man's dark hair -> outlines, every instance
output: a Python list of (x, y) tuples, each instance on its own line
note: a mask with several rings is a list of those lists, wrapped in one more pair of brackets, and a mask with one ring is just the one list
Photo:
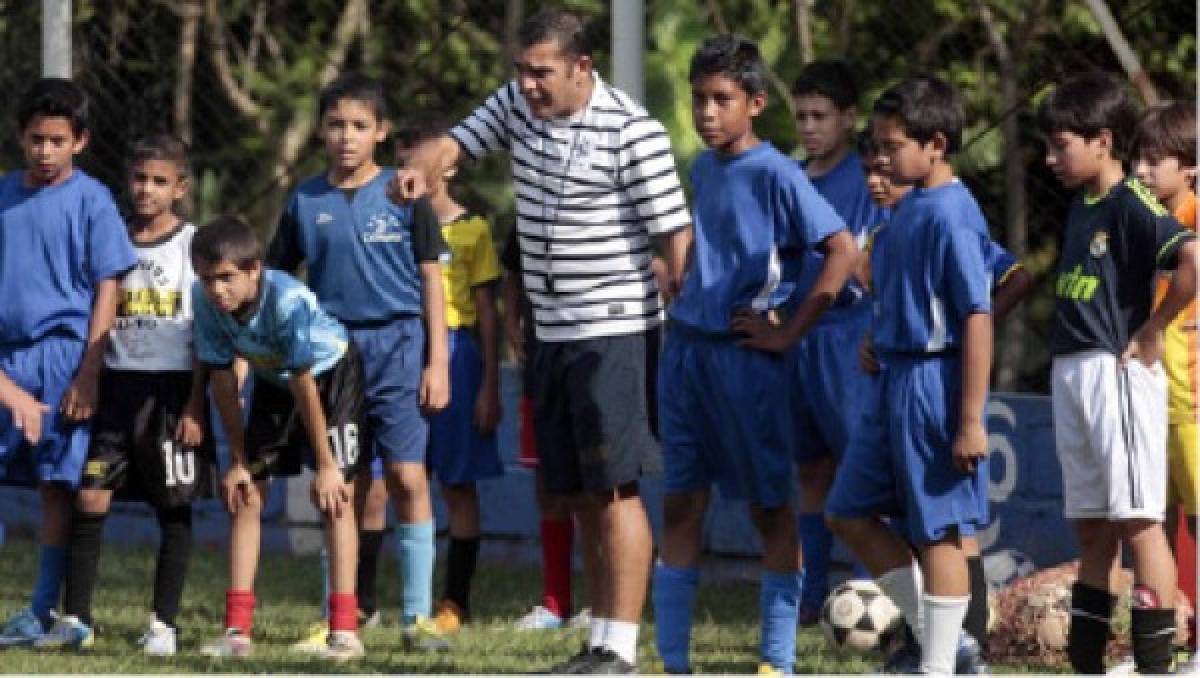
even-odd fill
[(928, 143), (939, 131), (947, 140), (946, 154), (955, 153), (960, 148), (965, 116), (962, 100), (956, 89), (944, 81), (932, 76), (918, 76), (903, 81), (884, 92), (874, 104), (873, 114), (894, 117), (905, 130), (906, 135), (923, 144)]
[(840, 60), (822, 60), (812, 62), (803, 68), (793, 87), (793, 97), (812, 95), (819, 95), (830, 99), (838, 109), (844, 111), (853, 106), (857, 106), (860, 95), (855, 74), (847, 62)]
[(175, 165), (180, 175), (186, 177), (191, 173), (187, 144), (171, 133), (157, 133), (140, 138), (134, 143), (130, 155), (130, 162), (131, 166), (140, 162), (151, 160), (165, 161)]
[(1182, 167), (1196, 167), (1197, 149), (1197, 117), (1194, 103), (1181, 101), (1170, 101), (1152, 107), (1144, 115), (1138, 126), (1133, 145), (1135, 152), (1143, 157), (1159, 160), (1170, 157), (1176, 157)]
[(79, 86), (70, 80), (61, 78), (42, 78), (29, 87), (22, 96), (17, 109), (17, 120), (19, 128), (22, 132), (35, 117), (62, 117), (67, 119), (75, 136), (80, 136), (88, 129), (89, 107), (89, 98)]
[(374, 113), (378, 121), (386, 121), (388, 116), (386, 99), (382, 82), (357, 73), (347, 73), (339, 77), (320, 91), (318, 102), (318, 118), (323, 117), (326, 112), (345, 99), (360, 102), (368, 106)]
[(1061, 131), (1072, 132), (1086, 139), (1094, 139), (1105, 129), (1109, 129), (1113, 140), (1113, 156), (1119, 160), (1128, 160), (1132, 140), (1138, 120), (1138, 108), (1123, 83), (1112, 75), (1102, 72), (1091, 72), (1072, 77), (1057, 87), (1045, 97), (1038, 109), (1038, 120), (1041, 130), (1048, 135)]
[(430, 113), (407, 117), (396, 125), (394, 133), (395, 142), (399, 145), (406, 148), (412, 148), (424, 142), (445, 136), (450, 128), (447, 119), (437, 114)]
[(254, 230), (238, 217), (223, 215), (207, 223), (196, 231), (192, 241), (191, 256), (193, 260), (211, 265), (229, 261), (241, 269), (247, 269), (257, 262), (261, 262), (264, 256), (263, 247)]
[(689, 74), (689, 81), (693, 82), (702, 77), (717, 75), (723, 76), (736, 83), (749, 95), (753, 96), (765, 93), (768, 87), (766, 68), (757, 45), (751, 41), (732, 34), (723, 34), (707, 38), (693, 56), (690, 63)]
[(518, 32), (518, 43), (523, 49), (549, 41), (555, 42), (563, 55), (569, 59), (576, 59), (582, 56), (592, 57), (592, 42), (589, 32), (589, 24), (579, 15), (566, 10), (550, 8), (541, 10), (525, 20)]

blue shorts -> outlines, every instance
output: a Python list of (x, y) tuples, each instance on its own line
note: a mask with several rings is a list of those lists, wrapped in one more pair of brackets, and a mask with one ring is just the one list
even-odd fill
[(796, 462), (801, 465), (829, 457), (840, 461), (854, 431), (859, 427), (867, 406), (875, 401), (872, 392), (877, 387), (876, 380), (862, 370), (858, 357), (859, 346), (871, 323), (870, 304), (861, 303), (849, 308), (833, 310), (801, 340), (788, 356), (788, 370), (793, 382), (792, 410), (796, 428)]
[(675, 325), (669, 329), (659, 368), (659, 426), (665, 466), (664, 488), (669, 493), (707, 489), (715, 482), (724, 497), (768, 508), (787, 505), (793, 483), (792, 476), (794, 427), (790, 421), (788, 372), (784, 369), (787, 358), (737, 347), (732, 337), (714, 337)]
[(981, 462), (972, 474), (961, 473), (953, 464), (952, 445), (958, 427), (961, 386), (961, 356), (954, 354), (928, 357), (887, 357), (880, 377), (879, 406), (869, 408), (863, 422), (854, 432), (826, 503), (826, 512), (836, 517), (859, 518), (882, 515), (902, 517), (910, 540), (918, 546), (944, 538), (952, 527), (965, 537), (974, 534), (988, 523), (987, 489), (988, 461)]
[(83, 356), (86, 343), (73, 337), (47, 336), (30, 345), (0, 348), (0, 369), (9, 379), (50, 408), (43, 417), (41, 442), (31, 448), (24, 440), (22, 431), (15, 427), (8, 409), (0, 407), (0, 479), (11, 484), (33, 486), (40, 482), (66, 483), (74, 489), (78, 487), (89, 449), (91, 426), (89, 421), (79, 424), (70, 422), (59, 413), (60, 402), (75, 376)]
[(360, 353), (364, 372), (368, 449), (373, 457), (387, 462), (425, 463), (429, 434), (429, 425), (419, 406), (420, 381), (425, 362), (425, 334), (423, 320), (415, 315), (396, 319), (380, 325), (348, 327), (350, 338)]
[(446, 409), (430, 418), (428, 463), (430, 468), (442, 482), (451, 485), (462, 484), (502, 475), (503, 471), (495, 433), (482, 435), (474, 424), (474, 412), (482, 377), (482, 358), (470, 329), (451, 329), (448, 336), (450, 385), (451, 399)]

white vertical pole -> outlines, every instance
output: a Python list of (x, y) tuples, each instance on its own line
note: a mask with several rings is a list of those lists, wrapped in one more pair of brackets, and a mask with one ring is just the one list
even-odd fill
[(611, 19), (612, 47), (612, 79), (614, 84), (639, 102), (644, 102), (645, 11), (644, 0), (614, 0), (612, 6)]
[(47, 77), (71, 78), (71, 0), (42, 0), (42, 76)]

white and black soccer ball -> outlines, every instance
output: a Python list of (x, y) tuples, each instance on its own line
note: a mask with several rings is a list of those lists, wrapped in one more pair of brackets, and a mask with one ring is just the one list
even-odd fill
[(1017, 580), (1032, 575), (1037, 569), (1032, 560), (1025, 554), (1014, 549), (1003, 549), (984, 556), (983, 561), (985, 576), (992, 591), (998, 591), (1007, 587)]
[(821, 611), (820, 624), (828, 645), (839, 653), (856, 653), (863, 654), (879, 650), (899, 627), (902, 622), (902, 615), (892, 601), (871, 580), (849, 580), (835, 588), (826, 599)]

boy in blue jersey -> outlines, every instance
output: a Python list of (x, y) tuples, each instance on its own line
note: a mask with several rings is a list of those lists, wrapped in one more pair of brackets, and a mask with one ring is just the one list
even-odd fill
[[(335, 660), (356, 659), (365, 654), (357, 633), (357, 604), (354, 593), (357, 532), (352, 504), (354, 475), (366, 460), (360, 453), (360, 426), (363, 414), (363, 367), (344, 327), (320, 308), (312, 292), (286, 273), (263, 269), (261, 246), (251, 227), (232, 217), (222, 217), (200, 229), (193, 238), (191, 257), (198, 281), (192, 290), (194, 314), (193, 332), (198, 360), (211, 372), (210, 383), (230, 449), (230, 465), (222, 479), (221, 492), (231, 516), (230, 587), (226, 595), (225, 634), (202, 648), (201, 653), (216, 657), (246, 657), (252, 652), (251, 634), (255, 599), (253, 588), (258, 563), (261, 512), (270, 476), (299, 474), (302, 460), (315, 471), (310, 497), (322, 516), (331, 557), (330, 636), (324, 657)], [(255, 390), (248, 423), (243, 431), (237, 382), (232, 366), (236, 357), (244, 358), (255, 373)]]
[(308, 281), (326, 311), (343, 323), (362, 356), (366, 378), (367, 420), (371, 457), (384, 460), (384, 472), (397, 513), (397, 551), (403, 575), (402, 613), (406, 643), (413, 649), (447, 649), (447, 644), (431, 621), (435, 536), (426, 465), (429, 425), (426, 416), (443, 410), (449, 401), (447, 332), (440, 260), (447, 254), (440, 224), (427, 198), (403, 206), (390, 201), (384, 191), (396, 169), (375, 164), (374, 150), (388, 135), (387, 108), (381, 84), (352, 73), (337, 80), (319, 94), (320, 133), (329, 161), (328, 172), (305, 180), (292, 194), (269, 249), (268, 264), (284, 270), (294, 270), (303, 262), (307, 264)]
[(88, 144), (88, 98), (77, 85), (62, 79), (42, 79), (31, 86), (17, 105), (17, 121), (26, 169), (10, 172), (0, 183), (0, 335), (0, 479), (14, 484), (36, 484), (41, 494), (41, 549), (38, 574), (30, 606), (14, 614), (0, 630), (0, 647), (32, 644), (48, 627), (67, 565), (67, 543), (73, 490), (78, 486), (88, 450), (90, 426), (107, 339), (116, 311), (119, 276), (135, 264), (137, 258), (109, 190), (73, 165), (73, 160)]
[[(794, 386), (793, 402), (799, 487), (797, 530), (804, 557), (800, 625), (816, 624), (827, 593), (832, 536), (824, 522), (824, 505), (843, 451), (869, 400), (862, 395), (870, 390), (864, 374), (857, 367), (856, 347), (870, 323), (870, 308), (860, 284), (852, 278), (817, 324), (787, 356)], [(805, 66), (793, 88), (797, 123), (806, 155), (802, 166), (817, 192), (831, 204), (861, 248), (869, 230), (884, 218), (884, 210), (875, 204), (867, 191), (861, 160), (850, 143), (857, 118), (858, 89), (852, 69), (843, 61), (817, 61)], [(814, 250), (800, 262), (802, 274), (791, 299), (804, 299), (822, 265), (822, 255)]]
[[(871, 125), (892, 177), (915, 188), (899, 202), (887, 226), (875, 234), (870, 260), (874, 310), (871, 336), (881, 367), (878, 401), (853, 435), (826, 506), (831, 528), (848, 544), (903, 613), (922, 649), (922, 672), (953, 674), (961, 630), (969, 601), (969, 580), (962, 540), (987, 523), (987, 440), (982, 421), (991, 357), (990, 275), (984, 263), (987, 225), (970, 192), (955, 178), (947, 156), (959, 148), (964, 115), (957, 91), (938, 79), (925, 77), (908, 80), (888, 90), (874, 106)], [(908, 544), (882, 522), (879, 515), (903, 515), (909, 539), (918, 549), (921, 565), (914, 562)], [(921, 593), (922, 570), (927, 593)]]
[[(1079, 673), (1101, 673), (1116, 599), (1114, 572), (1119, 568), (1122, 541), (1132, 554), (1134, 581), (1130, 627), (1134, 661), (1139, 674), (1168, 673), (1173, 669), (1172, 640), (1175, 634), (1176, 568), (1163, 527), (1167, 485), (1167, 384), (1162, 365), (1163, 331), (1197, 294), (1197, 246), (1194, 232), (1184, 228), (1141, 182), (1124, 174), (1138, 119), (1138, 109), (1121, 81), (1103, 72), (1073, 77), (1053, 90), (1040, 105), (1037, 119), (1046, 139), (1046, 163), (1065, 187), (1080, 190), (1069, 211), (1055, 276), (1055, 319), (1050, 347), (1053, 356), (1052, 385), (1056, 452), (1062, 468), (1064, 514), (1074, 525), (1080, 548), (1079, 576), (1072, 589), (1072, 614), (1066, 654)], [(1166, 269), (1175, 271), (1161, 301), (1155, 306), (1155, 276)]]
[[(695, 246), (680, 295), (669, 311), (670, 326), (659, 369), (659, 425), (665, 464), (664, 532), (652, 583), (658, 648), (668, 672), (686, 671), (704, 516), (713, 482), (727, 498), (747, 501), (765, 545), (761, 598), (763, 671), (790, 673), (794, 662), (796, 616), (799, 592), (799, 556), (789, 501), (794, 434), (787, 409), (791, 387), (780, 354), (806, 333), (845, 282), (858, 252), (841, 219), (814, 190), (797, 165), (753, 133), (753, 120), (767, 104), (765, 68), (756, 44), (725, 34), (706, 41), (691, 59), (694, 126), (709, 149), (693, 165)], [(811, 292), (786, 326), (770, 326), (763, 316), (775, 306), (783, 258), (797, 256), (812, 247), (825, 251), (825, 264)]]

